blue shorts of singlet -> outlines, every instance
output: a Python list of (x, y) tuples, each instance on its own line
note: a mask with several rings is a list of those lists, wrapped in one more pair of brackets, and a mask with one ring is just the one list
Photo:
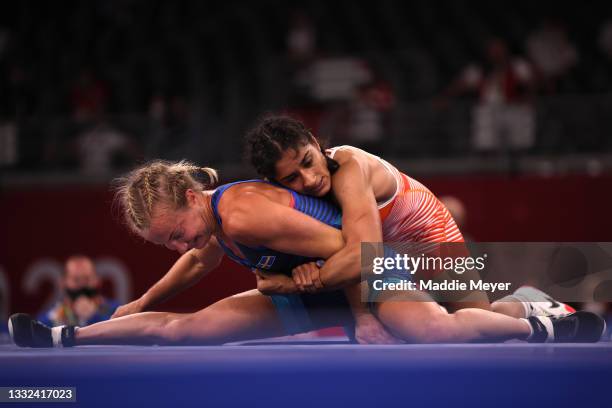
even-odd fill
[[(307, 332), (324, 328), (342, 326), (349, 339), (354, 340), (355, 322), (348, 301), (342, 292), (338, 291), (332, 292), (320, 292), (315, 295), (309, 294), (274, 295), (269, 296), (275, 306), (277, 314), (285, 330), (286, 334), (290, 335)], [(381, 293), (371, 290), (368, 295), (368, 308), (374, 313), (377, 300)], [(390, 277), (382, 277), (383, 282), (398, 283), (405, 277)]]
[(342, 291), (333, 291), (331, 292), (322, 292), (315, 295), (306, 293), (305, 294), (273, 295), (269, 296), (275, 307), (280, 320), (285, 330), (286, 334), (291, 335), (325, 328), (342, 326), (349, 339), (354, 340), (354, 320), (350, 307)]

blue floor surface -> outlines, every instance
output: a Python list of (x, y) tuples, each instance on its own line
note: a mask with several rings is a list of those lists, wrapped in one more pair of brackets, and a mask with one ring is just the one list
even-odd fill
[(0, 386), (72, 386), (77, 388), (77, 402), (66, 406), (116, 407), (120, 406), (141, 407), (442, 407), (612, 407), (612, 343), (585, 345), (538, 345), (522, 344), (361, 346), (335, 343), (325, 344), (301, 344), (291, 343), (196, 347), (87, 346), (70, 349), (20, 349), (12, 345), (0, 345)]

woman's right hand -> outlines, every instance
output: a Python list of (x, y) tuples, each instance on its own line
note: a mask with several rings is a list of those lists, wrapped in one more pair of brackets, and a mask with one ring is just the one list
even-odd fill
[(295, 283), (301, 292), (315, 293), (323, 289), (324, 286), (320, 278), (320, 266), (315, 262), (310, 262), (298, 266), (292, 270), (292, 276)]
[(141, 297), (138, 299), (117, 308), (114, 313), (111, 317), (111, 319), (129, 315), (137, 313), (144, 311), (144, 304)]

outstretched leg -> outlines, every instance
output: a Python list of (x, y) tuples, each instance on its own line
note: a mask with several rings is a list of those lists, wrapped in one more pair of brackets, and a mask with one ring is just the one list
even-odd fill
[(195, 313), (183, 314), (160, 312), (143, 312), (106, 321), (81, 328), (76, 332), (75, 339), (76, 345), (109, 344), (158, 344), (169, 345), (192, 344), (219, 344), (228, 342), (285, 335), (285, 332), (270, 299), (256, 290), (246, 292), (223, 299)]

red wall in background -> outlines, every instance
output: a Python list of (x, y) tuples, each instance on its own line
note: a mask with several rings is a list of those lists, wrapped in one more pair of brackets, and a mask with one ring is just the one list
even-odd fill
[(463, 201), (467, 209), (467, 222), (464, 229), (474, 240), (484, 242), (525, 241), (598, 241), (602, 242), (612, 241), (612, 175), (598, 177), (576, 176), (542, 178), (538, 177), (472, 177), (429, 179), (422, 180), (437, 196), (446, 195), (454, 195)]
[[(28, 295), (24, 287), (25, 274), (36, 261), (46, 257), (61, 263), (69, 254), (82, 253), (96, 258), (111, 257), (123, 263), (131, 279), (132, 295), (138, 296), (163, 275), (176, 258), (175, 254), (164, 248), (149, 244), (130, 234), (111, 213), (110, 205), (112, 197), (105, 189), (68, 188), (58, 189), (31, 189), (25, 190), (13, 189), (0, 192), (0, 209), (2, 216), (0, 235), (0, 262), (10, 294), (9, 311), (37, 312), (51, 293), (53, 286), (49, 281)], [(563, 178), (538, 178), (472, 177), (429, 179), (422, 179), (437, 195), (453, 194), (464, 201), (469, 212), (465, 230), (477, 241), (611, 241), (612, 221), (610, 206), (612, 191), (612, 176), (592, 178), (575, 176)], [(254, 287), (254, 278), (248, 270), (226, 260), (219, 268), (193, 288), (164, 305), (162, 309), (188, 311), (198, 309), (226, 296)], [(112, 286), (108, 281), (105, 286), (106, 293), (112, 293)]]

